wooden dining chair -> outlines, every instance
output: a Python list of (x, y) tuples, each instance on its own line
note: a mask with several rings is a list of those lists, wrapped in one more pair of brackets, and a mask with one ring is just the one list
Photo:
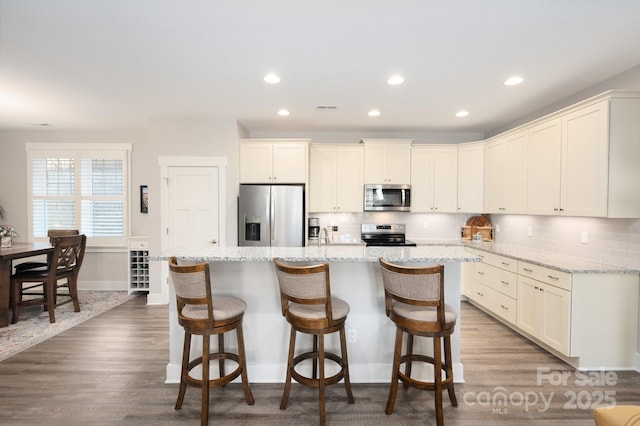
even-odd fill
[[(15, 273), (11, 278), (11, 291), (12, 323), (16, 323), (19, 319), (20, 309), (23, 306), (42, 304), (48, 312), (50, 323), (55, 323), (55, 307), (71, 302), (73, 303), (75, 312), (79, 312), (80, 308), (77, 291), (77, 277), (82, 264), (86, 245), (86, 235), (77, 235), (73, 236), (63, 236), (53, 238), (54, 252), (48, 256), (47, 267), (30, 269)], [(59, 290), (66, 288), (66, 292), (59, 292)], [(57, 301), (61, 297), (65, 299), (61, 302)]]
[[(50, 229), (47, 233), (50, 243), (53, 244), (53, 238), (62, 236), (66, 236), (79, 235), (79, 230), (75, 229)], [(47, 266), (47, 262), (31, 261), (20, 263), (14, 266), (16, 272), (20, 272), (29, 269), (42, 268)]]

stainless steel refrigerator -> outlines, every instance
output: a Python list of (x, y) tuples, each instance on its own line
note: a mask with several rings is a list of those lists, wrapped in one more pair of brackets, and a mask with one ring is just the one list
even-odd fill
[(304, 185), (266, 185), (242, 184), (239, 189), (238, 210), (238, 246), (272, 246), (283, 247), (287, 246), (298, 247), (304, 246), (304, 218), (305, 214), (304, 207)]

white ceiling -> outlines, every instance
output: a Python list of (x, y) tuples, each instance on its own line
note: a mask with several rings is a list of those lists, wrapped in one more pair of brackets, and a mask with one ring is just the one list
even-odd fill
[[(488, 132), (640, 64), (640, 0), (321, 0), (0, 0), (0, 129), (31, 128), (37, 123), (48, 123), (57, 128), (144, 128), (150, 120), (191, 117), (234, 117), (250, 131), (403, 131)], [(521, 86), (508, 88), (501, 83), (512, 74), (521, 74), (526, 80)], [(407, 81), (401, 86), (388, 86), (385, 81), (393, 73), (401, 73)], [(283, 81), (270, 87), (261, 79), (269, 72), (277, 72)], [(316, 105), (338, 105), (335, 111), (317, 111)], [(471, 113), (464, 120), (453, 116), (461, 108)], [(292, 115), (282, 118), (275, 113), (281, 108), (289, 109)], [(372, 107), (382, 111), (377, 119), (366, 115)]]

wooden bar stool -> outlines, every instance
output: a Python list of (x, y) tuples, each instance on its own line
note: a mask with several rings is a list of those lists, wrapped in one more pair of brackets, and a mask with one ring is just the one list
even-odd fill
[[(240, 376), (246, 401), (250, 405), (254, 404), (247, 373), (242, 325), (243, 316), (246, 309), (246, 303), (241, 299), (230, 296), (212, 296), (209, 267), (208, 262), (192, 265), (178, 265), (176, 257), (170, 257), (169, 262), (170, 273), (176, 295), (178, 322), (183, 327), (185, 332), (179, 393), (175, 407), (176, 411), (182, 407), (187, 385), (201, 387), (202, 395), (201, 424), (205, 426), (208, 422), (209, 408), (209, 388), (223, 386)], [(238, 354), (224, 352), (224, 333), (236, 330)], [(189, 357), (192, 335), (202, 335), (202, 356), (190, 361)], [(219, 377), (212, 379), (210, 375), (210, 361), (217, 359), (219, 364)], [(233, 360), (238, 367), (232, 372), (225, 375), (224, 360)], [(210, 335), (218, 335), (218, 352), (210, 352)], [(189, 372), (197, 366), (201, 366), (202, 374), (200, 378), (195, 377)]]
[[(343, 377), (349, 404), (354, 404), (349, 375), (345, 329), (345, 323), (350, 306), (342, 300), (331, 296), (330, 285), (329, 264), (325, 263), (311, 266), (299, 266), (287, 265), (275, 257), (274, 261), (278, 278), (281, 298), (282, 313), (291, 326), (291, 330), (285, 386), (280, 408), (286, 409), (290, 392), (292, 376), (298, 383), (319, 388), (319, 403), (320, 425), (326, 425), (325, 396), (325, 387), (338, 383)], [(295, 356), (296, 332), (313, 335), (313, 350)], [(341, 356), (325, 351), (325, 335), (338, 332), (340, 336)], [(312, 377), (305, 376), (296, 371), (296, 366), (301, 362), (309, 359), (313, 360)], [(337, 373), (329, 377), (325, 376), (325, 360), (333, 361), (341, 368)]]
[[(438, 426), (444, 425), (442, 399), (442, 391), (448, 390), (449, 398), (453, 407), (458, 406), (454, 388), (450, 336), (454, 331), (458, 313), (444, 302), (444, 265), (429, 267), (413, 267), (394, 265), (380, 258), (385, 294), (386, 315), (396, 324), (396, 333), (391, 385), (389, 396), (385, 411), (387, 415), (392, 413), (395, 405), (399, 380), (403, 382), (405, 387), (410, 386), (418, 389), (434, 391), (435, 397), (436, 420)], [(426, 382), (411, 378), (412, 362), (425, 362), (433, 365), (434, 373), (434, 382)], [(433, 357), (413, 353), (413, 336), (429, 337), (433, 339)], [(402, 356), (402, 344), (405, 331), (408, 335), (406, 354)], [(444, 342), (444, 363), (442, 359), (442, 338)], [(401, 364), (405, 364), (405, 372), (401, 371)], [(442, 379), (442, 371), (446, 373)]]

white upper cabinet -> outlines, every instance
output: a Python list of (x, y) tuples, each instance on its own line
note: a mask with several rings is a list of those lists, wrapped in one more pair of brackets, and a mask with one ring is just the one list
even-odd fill
[(239, 183), (306, 183), (308, 171), (308, 140), (289, 140), (285, 141), (267, 140), (240, 140), (239, 145)]
[(562, 147), (561, 202), (562, 214), (570, 216), (607, 216), (608, 178), (608, 169), (609, 165), (608, 156), (608, 107), (609, 101), (603, 101), (567, 114), (562, 117)]
[(411, 140), (363, 140), (364, 146), (365, 167), (364, 170), (364, 184), (408, 184), (411, 178), (410, 174), (411, 154)]
[(445, 146), (435, 145), (414, 145), (411, 150), (411, 183), (412, 189), (411, 212), (431, 212), (452, 213), (457, 211), (457, 203), (458, 149), (456, 145)]
[(363, 212), (364, 163), (364, 147), (360, 145), (339, 146), (335, 145), (312, 144), (310, 150), (310, 187), (309, 191), (310, 201), (309, 208), (310, 212)]
[(560, 199), (561, 165), (561, 118), (555, 118), (533, 126), (529, 130), (528, 157), (528, 167), (527, 214), (556, 215), (561, 212)]
[(637, 93), (619, 92), (610, 92), (561, 111), (529, 126), (528, 171), (528, 214), (624, 218), (640, 218), (640, 195), (637, 186), (640, 181), (640, 170), (636, 160), (640, 158), (640, 99)]
[(487, 143), (485, 147), (484, 170), (484, 199), (485, 213), (503, 213), (510, 214), (526, 212), (527, 190), (527, 133), (525, 129), (505, 136), (499, 137)]
[(479, 213), (484, 211), (483, 204), (483, 181), (484, 159), (484, 142), (474, 142), (458, 145), (458, 169), (457, 186), (457, 211), (461, 213)]

